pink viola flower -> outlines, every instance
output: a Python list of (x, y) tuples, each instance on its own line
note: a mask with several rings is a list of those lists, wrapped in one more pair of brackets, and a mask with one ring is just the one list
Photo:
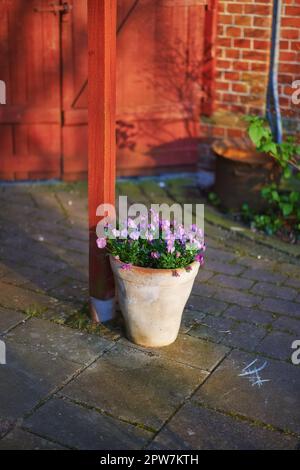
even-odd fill
[(130, 270), (132, 266), (132, 264), (130, 263), (124, 263), (121, 265), (121, 269), (124, 270)]
[(202, 254), (198, 253), (195, 257), (195, 261), (196, 261), (200, 263), (200, 265), (203, 265), (204, 261), (204, 256)]
[(98, 247), (98, 248), (102, 249), (105, 248), (107, 243), (106, 244), (106, 239), (104, 238), (98, 238), (96, 242)]
[(169, 253), (173, 253), (175, 250), (174, 244), (174, 240), (173, 239), (169, 239), (168, 241), (167, 239), (167, 252)]
[(151, 252), (151, 257), (154, 259), (159, 259), (160, 255), (158, 252)]

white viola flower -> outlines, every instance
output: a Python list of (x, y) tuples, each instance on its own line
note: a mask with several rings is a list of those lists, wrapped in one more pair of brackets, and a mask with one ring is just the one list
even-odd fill
[(122, 229), (120, 233), (120, 237), (126, 239), (128, 236), (128, 230), (126, 229)]
[(112, 228), (112, 233), (115, 238), (116, 236), (116, 238), (120, 236), (120, 231), (114, 228), (113, 230)]
[(128, 218), (128, 227), (131, 228), (135, 229), (137, 228), (136, 224), (132, 219)]
[(136, 230), (132, 232), (129, 235), (129, 237), (133, 240), (138, 240), (140, 237), (140, 232)]

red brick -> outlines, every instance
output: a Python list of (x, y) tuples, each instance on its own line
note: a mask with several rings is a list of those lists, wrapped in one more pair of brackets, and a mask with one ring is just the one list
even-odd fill
[(269, 50), (270, 46), (270, 41), (262, 40), (254, 40), (254, 49), (265, 50)]
[(227, 12), (232, 13), (243, 13), (244, 11), (244, 5), (235, 3), (229, 3), (227, 6)]
[(280, 56), (280, 61), (289, 62), (298, 62), (299, 60), (298, 54), (295, 52), (286, 52), (281, 51)]
[(281, 33), (281, 37), (284, 39), (299, 39), (299, 30), (295, 29), (282, 29)]
[(254, 26), (268, 28), (272, 27), (271, 26), (271, 17), (267, 17), (269, 16), (265, 17), (254, 17)]
[(251, 50), (250, 51), (244, 50), (242, 54), (243, 58), (247, 60), (264, 61), (266, 61), (268, 56), (268, 55), (266, 52)]
[(266, 5), (257, 5), (257, 3), (253, 4), (255, 5), (245, 5), (245, 12), (246, 14), (261, 15), (266, 16), (270, 14), (271, 10), (270, 6)]
[(226, 58), (233, 58), (238, 59), (240, 56), (240, 51), (237, 49), (227, 49), (226, 48), (225, 53)]
[(287, 18), (282, 18), (281, 23), (282, 28), (286, 27), (290, 28), (294, 27), (296, 28), (300, 28), (300, 17), (291, 17)]
[(252, 24), (252, 20), (251, 16), (247, 16), (243, 15), (244, 16), (236, 15), (233, 18), (233, 22), (232, 24), (244, 26), (251, 26)]
[(248, 39), (235, 39), (234, 42), (234, 47), (238, 48), (242, 48), (249, 49), (251, 46), (251, 41)]
[(242, 83), (233, 83), (232, 85), (232, 89), (234, 92), (241, 93), (247, 93), (248, 87), (247, 89), (247, 85)]
[(269, 39), (270, 35), (270, 31), (267, 29), (248, 28), (245, 28), (244, 33), (246, 37), (253, 38), (258, 38)]
[(300, 6), (286, 6), (285, 11), (285, 15), (290, 16), (296, 16), (300, 17)]
[(228, 26), (230, 27), (226, 27), (226, 35), (229, 37), (241, 37), (242, 35), (242, 29), (238, 27), (236, 27)]

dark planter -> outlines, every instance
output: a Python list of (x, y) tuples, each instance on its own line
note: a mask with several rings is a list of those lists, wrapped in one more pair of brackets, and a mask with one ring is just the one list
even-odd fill
[(216, 156), (216, 177), (214, 189), (220, 200), (223, 208), (233, 211), (240, 211), (243, 204), (247, 202), (252, 209), (259, 212), (264, 209), (267, 205), (266, 201), (261, 196), (261, 189), (272, 182), (279, 180), (281, 171), (277, 163), (269, 155), (256, 152), (251, 143), (245, 139), (234, 139), (215, 142), (212, 147)]

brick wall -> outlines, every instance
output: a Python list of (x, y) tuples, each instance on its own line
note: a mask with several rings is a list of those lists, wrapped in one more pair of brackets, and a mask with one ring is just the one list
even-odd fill
[[(202, 126), (203, 136), (206, 140), (201, 149), (201, 158), (203, 166), (210, 165), (210, 142), (216, 138), (242, 136), (245, 132), (245, 124), (241, 117), (247, 114), (265, 114), (266, 92), (269, 68), (269, 57), (271, 33), (273, 0), (219, 0), (218, 5), (217, 65), (215, 110), (211, 118), (203, 119)], [(295, 133), (300, 130), (300, 105), (292, 105), (291, 98), (293, 92), (292, 83), (296, 79), (300, 80), (300, 0), (282, 0), (281, 32), (279, 74), (279, 87), (281, 108), (284, 116), (284, 127), (286, 131)]]

